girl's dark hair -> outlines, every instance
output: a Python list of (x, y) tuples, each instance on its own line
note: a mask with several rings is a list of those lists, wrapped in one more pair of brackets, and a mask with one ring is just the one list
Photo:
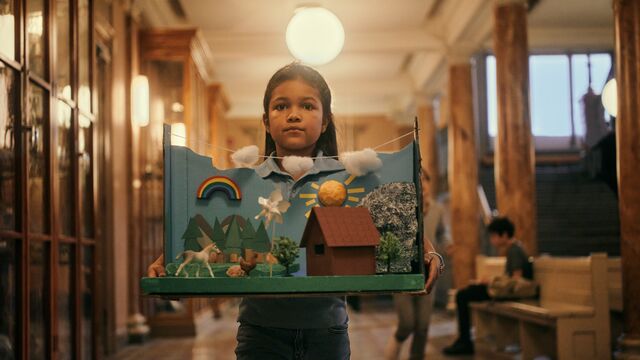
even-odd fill
[[(331, 110), (331, 92), (324, 78), (314, 68), (295, 62), (285, 66), (277, 71), (268, 82), (263, 100), (264, 114), (265, 119), (268, 119), (269, 109), (269, 105), (274, 89), (285, 81), (300, 79), (317, 90), (320, 96), (323, 114), (323, 122), (326, 121), (327, 126), (324, 132), (320, 136), (316, 144), (314, 151), (314, 156), (319, 150), (323, 150), (323, 156), (338, 156), (336, 136), (336, 131)], [(270, 133), (265, 133), (265, 155), (268, 156), (275, 151), (275, 143)]]
[(507, 233), (508, 237), (511, 238), (514, 236), (515, 230), (515, 226), (508, 217), (495, 217), (490, 223), (487, 228), (487, 232), (497, 234), (501, 236), (505, 233)]

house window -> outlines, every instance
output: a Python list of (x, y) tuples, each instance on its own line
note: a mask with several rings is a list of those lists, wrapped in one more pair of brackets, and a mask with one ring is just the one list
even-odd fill
[[(580, 142), (574, 140), (584, 138), (586, 130), (582, 98), (587, 92), (589, 85), (589, 80), (591, 76), (591, 87), (596, 94), (600, 95), (612, 69), (612, 57), (609, 53), (583, 54), (541, 55), (529, 55), (530, 97), (530, 111), (532, 132), (535, 138), (537, 149), (554, 148), (565, 148), (578, 146)], [(488, 133), (492, 143), (497, 133), (497, 98), (496, 61), (494, 55), (487, 55), (486, 60), (486, 90)], [(607, 122), (609, 115), (604, 112), (604, 116)]]
[(325, 249), (323, 244), (319, 244), (321, 245), (315, 245), (314, 247), (314, 251), (316, 255), (324, 255)]

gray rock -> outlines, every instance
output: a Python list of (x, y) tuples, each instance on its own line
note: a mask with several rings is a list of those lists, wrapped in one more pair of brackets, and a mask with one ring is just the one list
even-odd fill
[[(368, 208), (371, 214), (374, 224), (380, 233), (390, 232), (397, 236), (403, 245), (399, 259), (391, 264), (391, 272), (397, 273), (406, 272), (411, 272), (411, 260), (416, 258), (417, 254), (416, 236), (418, 225), (416, 214), (417, 200), (415, 185), (412, 183), (399, 182), (385, 184), (376, 188), (368, 194), (360, 201), (359, 205)], [(386, 264), (377, 261), (376, 266), (376, 272), (383, 273), (387, 270)]]

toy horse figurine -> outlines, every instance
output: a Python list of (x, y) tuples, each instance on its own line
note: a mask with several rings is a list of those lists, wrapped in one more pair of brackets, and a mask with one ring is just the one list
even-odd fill
[[(184, 255), (184, 260), (179, 267), (174, 276), (178, 276), (185, 266), (191, 262), (195, 260), (196, 262), (205, 264), (211, 276), (211, 277), (215, 277), (213, 272), (209, 264), (209, 259), (211, 252), (215, 252), (216, 254), (220, 254), (221, 252), (218, 248), (215, 243), (211, 243), (204, 248), (199, 252), (188, 250), (183, 252), (179, 254), (176, 258), (177, 259)], [(200, 277), (199, 276), (200, 267), (198, 267), (196, 273), (196, 277)], [(187, 275), (188, 278), (188, 272)]]

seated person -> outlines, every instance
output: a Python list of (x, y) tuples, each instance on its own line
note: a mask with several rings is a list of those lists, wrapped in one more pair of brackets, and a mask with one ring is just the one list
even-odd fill
[[(507, 217), (496, 217), (491, 222), (487, 228), (492, 246), (496, 247), (499, 255), (506, 256), (506, 260), (505, 273), (513, 278), (518, 278), (523, 277), (529, 279), (533, 279), (533, 268), (531, 263), (520, 242), (514, 238), (515, 226)], [(443, 349), (444, 355), (452, 355), (473, 354), (474, 350), (473, 344), (470, 333), (470, 315), (469, 302), (485, 301), (490, 299), (487, 289), (488, 287), (489, 279), (483, 279), (478, 282), (458, 291), (456, 295), (458, 325), (459, 337), (453, 344)]]

